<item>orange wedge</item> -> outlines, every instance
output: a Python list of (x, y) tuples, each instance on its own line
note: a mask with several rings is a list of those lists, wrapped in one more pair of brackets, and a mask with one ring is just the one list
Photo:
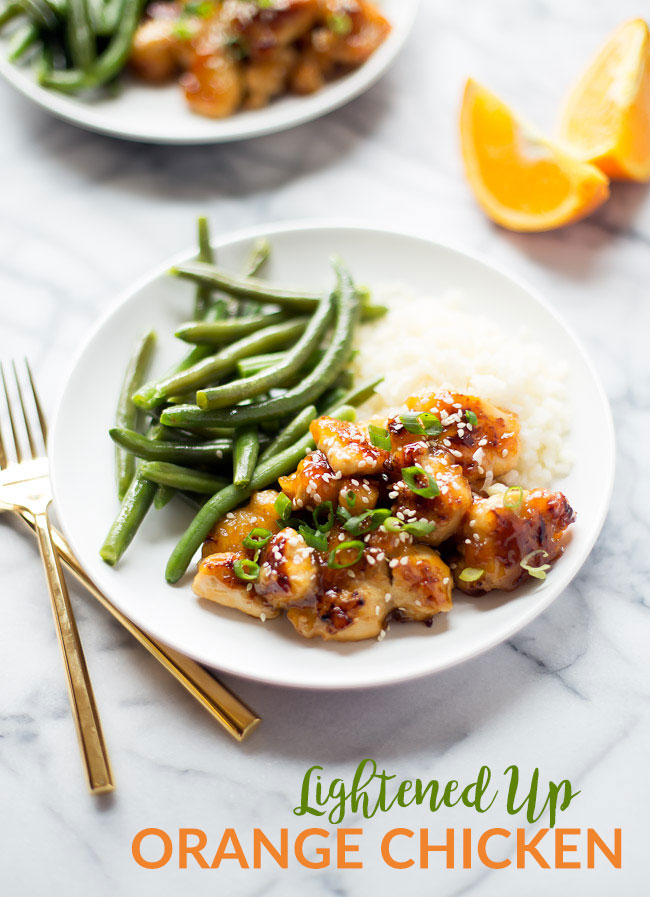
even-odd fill
[(479, 203), (490, 218), (504, 227), (516, 231), (543, 231), (565, 226), (585, 216), (605, 201), (609, 197), (608, 179), (599, 169), (568, 154), (523, 124), (502, 101), (470, 79), (464, 93), (461, 115), (461, 142), (467, 177)]
[(569, 94), (562, 116), (559, 131), (561, 139), (582, 159), (592, 162), (612, 178), (640, 181), (650, 180), (650, 37), (647, 24), (641, 18), (625, 22), (615, 31)]

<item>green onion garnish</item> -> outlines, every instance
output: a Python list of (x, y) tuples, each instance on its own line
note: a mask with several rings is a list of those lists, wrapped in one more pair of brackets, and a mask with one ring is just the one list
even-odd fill
[(350, 16), (346, 13), (333, 13), (327, 17), (327, 26), (332, 32), (338, 36), (347, 36), (352, 30), (353, 26), (353, 22)]
[(392, 448), (389, 430), (384, 428), (373, 425), (369, 425), (368, 430), (371, 444), (376, 447), (389, 452)]
[(425, 412), (420, 415), (420, 419), (425, 430), (426, 435), (435, 437), (440, 436), (444, 429), (439, 418), (431, 412)]
[(341, 505), (337, 509), (337, 515), (341, 520), (345, 522), (349, 520), (352, 516), (349, 510)]
[(430, 522), (418, 520), (407, 523), (396, 517), (389, 517), (383, 523), (384, 528), (391, 533), (407, 532), (417, 538), (421, 538), (429, 534), (435, 530), (436, 526), (435, 522)]
[[(340, 544), (329, 553), (328, 566), (333, 569), (344, 569), (352, 566), (360, 560), (364, 552), (364, 543), (360, 541), (348, 541)], [(350, 560), (339, 562), (337, 558), (340, 552), (356, 550), (356, 557)]]
[(472, 411), (469, 410), (465, 412), (466, 421), (473, 426), (477, 426), (478, 422), (477, 415)]
[[(421, 467), (417, 466), (412, 466), (401, 470), (402, 478), (409, 489), (415, 494), (424, 498), (433, 498), (439, 495), (440, 491), (436, 481)], [(424, 487), (419, 486), (416, 478), (426, 478), (428, 485)]]
[(523, 488), (519, 486), (512, 486), (507, 489), (503, 496), (503, 507), (511, 510), (517, 514), (522, 507), (524, 494)]
[(348, 508), (354, 508), (356, 501), (356, 493), (352, 490), (347, 490), (345, 500)]
[[(331, 530), (334, 523), (334, 511), (332, 501), (324, 501), (313, 510), (312, 515), (315, 527), (323, 533), (329, 532)], [(323, 521), (323, 514), (325, 514), (325, 518)]]
[(407, 431), (415, 435), (427, 435), (424, 427), (420, 421), (420, 414), (416, 412), (407, 412), (399, 416), (399, 420)]
[(460, 581), (471, 583), (480, 580), (484, 575), (485, 570), (471, 567), (467, 567), (457, 576)]
[(240, 579), (248, 582), (252, 582), (258, 579), (260, 572), (260, 568), (257, 563), (249, 559), (239, 559), (234, 562), (233, 569), (236, 576)]
[(298, 530), (308, 546), (322, 552), (326, 551), (328, 547), (328, 540), (326, 532), (319, 530), (315, 531), (306, 525), (300, 525)]
[(390, 511), (386, 509), (377, 509), (373, 510), (369, 510), (355, 517), (350, 517), (344, 525), (344, 529), (354, 535), (366, 534), (377, 530), (390, 516)]
[(535, 578), (542, 580), (546, 580), (546, 572), (550, 569), (551, 565), (549, 563), (534, 567), (529, 564), (535, 556), (540, 555), (545, 558), (549, 557), (548, 552), (540, 549), (531, 552), (523, 559), (520, 561), (520, 565), (527, 573)]
[(259, 550), (265, 547), (272, 538), (272, 534), (268, 529), (259, 527), (257, 528), (253, 528), (243, 540), (243, 547), (254, 550)]
[(286, 521), (289, 516), (291, 509), (291, 501), (284, 493), (280, 493), (274, 503), (274, 508), (279, 517), (282, 522)]
[(434, 522), (422, 521), (414, 521), (405, 524), (403, 528), (404, 531), (412, 535), (416, 538), (422, 538), (428, 535), (436, 529), (436, 525)]

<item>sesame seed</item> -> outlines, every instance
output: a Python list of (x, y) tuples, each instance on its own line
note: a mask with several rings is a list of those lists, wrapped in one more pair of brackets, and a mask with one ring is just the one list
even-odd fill
[(267, 617), (265, 613), (261, 613), (260, 616), (260, 621), (263, 623), (265, 623), (267, 619)]

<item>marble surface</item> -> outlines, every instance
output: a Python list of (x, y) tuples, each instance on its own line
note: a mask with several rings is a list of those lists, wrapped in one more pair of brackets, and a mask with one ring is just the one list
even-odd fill
[[(0, 203), (0, 357), (29, 355), (51, 412), (70, 357), (115, 293), (191, 240), (194, 216), (207, 211), (219, 229), (312, 215), (365, 217), (422, 232), (484, 254), (537, 286), (581, 335), (604, 381), (616, 418), (620, 454), (614, 500), (602, 537), (578, 578), (550, 610), (511, 641), (455, 670), (405, 685), (346, 696), (285, 691), (233, 679), (231, 683), (265, 718), (262, 728), (242, 747), (232, 742), (90, 598), (73, 588), (74, 601), (118, 782), (115, 797), (94, 801), (85, 792), (54, 631), (34, 545), (18, 525), (4, 516), (0, 525), (2, 696), (0, 703), (0, 887), (6, 895), (159, 895), (227, 893), (233, 897), (392, 894), (488, 897), (543, 893), (638, 896), (644, 892), (648, 801), (647, 748), (650, 736), (648, 650), (650, 643), (647, 446), (650, 435), (650, 380), (648, 376), (650, 202), (643, 186), (615, 185), (611, 201), (589, 220), (562, 233), (525, 236), (500, 232), (480, 214), (462, 179), (456, 133), (459, 93), (468, 74), (490, 85), (544, 127), (550, 127), (564, 89), (606, 33), (623, 18), (643, 13), (642, 4), (628, 0), (457, 0), (449, 4), (424, 0), (418, 27), (402, 57), (380, 84), (345, 110), (286, 134), (222, 148), (163, 148), (128, 144), (89, 134), (55, 121), (0, 84), (2, 199)], [(498, 775), (510, 762), (553, 779), (569, 778), (582, 792), (561, 821), (567, 827), (623, 828), (624, 862), (622, 871), (490, 871), (484, 868), (389, 871), (377, 858), (378, 837), (392, 826), (428, 827), (438, 836), (446, 826), (515, 826), (500, 804), (480, 819), (470, 810), (436, 814), (397, 809), (365, 823), (364, 869), (311, 871), (291, 862), (288, 869), (240, 870), (230, 861), (218, 871), (141, 870), (131, 859), (131, 839), (144, 826), (205, 828), (213, 850), (224, 827), (234, 825), (245, 843), (260, 823), (269, 835), (306, 826), (292, 815), (306, 767), (321, 762), (329, 774), (350, 777), (358, 761), (368, 755), (397, 776), (467, 780), (485, 763)]]

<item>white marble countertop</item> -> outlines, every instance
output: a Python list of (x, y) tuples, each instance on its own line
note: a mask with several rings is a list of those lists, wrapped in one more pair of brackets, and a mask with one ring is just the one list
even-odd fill
[[(58, 123), (0, 84), (2, 199), (0, 203), (0, 357), (29, 355), (51, 411), (71, 354), (115, 293), (191, 240), (195, 214), (209, 212), (216, 230), (309, 215), (365, 217), (425, 233), (485, 255), (535, 284), (581, 335), (604, 381), (616, 418), (620, 457), (613, 506), (602, 536), (578, 578), (552, 608), (510, 642), (456, 669), (403, 686), (357, 694), (295, 692), (228, 680), (264, 717), (264, 725), (242, 746), (233, 743), (91, 599), (73, 587), (73, 598), (119, 787), (112, 799), (92, 800), (84, 789), (56, 639), (34, 544), (10, 518), (0, 522), (2, 695), (0, 711), (0, 889), (7, 895), (223, 895), (228, 897), (391, 894), (498, 897), (539, 894), (639, 897), (644, 891), (648, 801), (647, 748), (650, 739), (648, 483), (643, 464), (650, 435), (649, 351), (650, 202), (645, 187), (615, 184), (611, 201), (589, 220), (564, 232), (526, 236), (505, 233), (485, 221), (461, 177), (456, 125), (462, 80), (472, 73), (547, 128), (568, 83), (614, 24), (643, 10), (635, 0), (457, 0), (449, 4), (424, 0), (419, 26), (397, 64), (377, 87), (342, 111), (292, 132), (222, 148), (164, 148), (121, 143)], [(218, 870), (140, 869), (131, 858), (131, 839), (143, 827), (206, 829), (213, 852), (224, 827), (233, 826), (245, 842), (257, 824), (270, 836), (322, 823), (293, 817), (304, 772), (316, 762), (349, 780), (359, 760), (371, 756), (397, 776), (468, 780), (485, 763), (498, 775), (511, 763), (557, 780), (568, 777), (582, 792), (561, 821), (567, 827), (623, 828), (624, 868), (587, 871), (446, 870), (438, 859), (429, 870), (390, 871), (377, 858), (376, 841), (388, 828), (429, 826), (438, 837), (446, 826), (484, 828), (519, 824), (498, 806), (480, 819), (470, 809), (434, 815), (397, 809), (364, 823), (363, 870), (310, 870), (290, 861), (289, 869), (241, 870), (231, 861)]]

